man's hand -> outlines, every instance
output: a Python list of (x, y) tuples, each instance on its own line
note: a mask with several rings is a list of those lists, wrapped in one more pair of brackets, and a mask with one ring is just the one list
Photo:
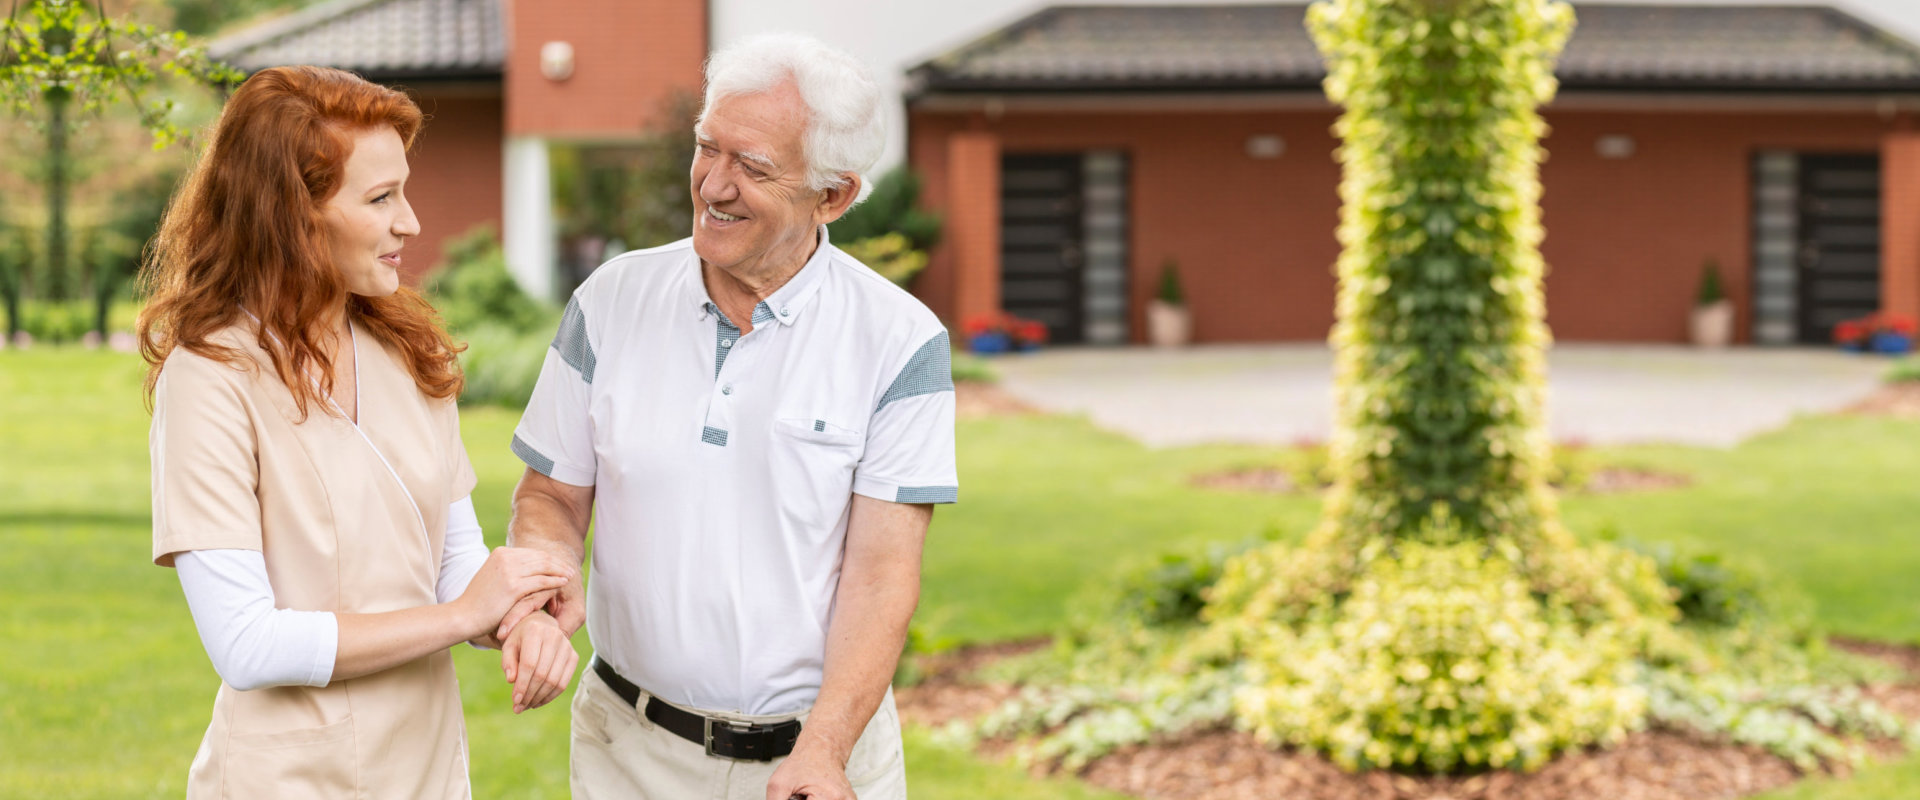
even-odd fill
[(803, 739), (788, 758), (776, 769), (767, 786), (766, 800), (789, 800), (794, 797), (804, 797), (808, 800), (857, 800), (845, 772), (846, 759), (828, 752), (824, 746), (809, 746), (810, 742)]
[(513, 710), (515, 714), (545, 705), (557, 697), (568, 685), (578, 664), (578, 655), (567, 636), (552, 617), (542, 613), (529, 616), (507, 638), (502, 648), (502, 667), (506, 680), (514, 684)]
[(576, 580), (568, 583), (543, 603), (535, 596), (525, 597), (505, 614), (492, 637), (503, 642), (508, 639), (518, 623), (535, 613), (544, 609), (560, 626), (563, 632), (575, 632), (584, 625), (586, 609), (584, 586), (580, 581)]

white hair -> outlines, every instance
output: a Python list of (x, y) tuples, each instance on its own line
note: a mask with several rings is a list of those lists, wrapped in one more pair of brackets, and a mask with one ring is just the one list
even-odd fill
[(867, 66), (851, 55), (804, 34), (780, 33), (751, 37), (720, 50), (707, 61), (705, 97), (696, 130), (703, 130), (708, 113), (721, 98), (767, 92), (791, 80), (809, 112), (802, 140), (808, 188), (815, 191), (847, 186), (847, 172), (860, 176), (860, 190), (855, 202), (863, 201), (873, 188), (866, 174), (880, 158), (886, 142), (883, 94)]

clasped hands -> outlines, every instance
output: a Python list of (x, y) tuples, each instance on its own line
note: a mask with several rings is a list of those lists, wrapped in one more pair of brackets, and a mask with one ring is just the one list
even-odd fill
[(545, 705), (566, 689), (579, 662), (570, 637), (585, 621), (584, 595), (578, 567), (551, 553), (533, 548), (501, 547), (494, 550), (455, 603), (461, 607), (472, 645), (501, 650), (504, 679), (514, 684), (513, 709), (515, 714)]

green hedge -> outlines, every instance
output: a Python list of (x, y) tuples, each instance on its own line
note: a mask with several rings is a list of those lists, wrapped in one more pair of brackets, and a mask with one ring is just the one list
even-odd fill
[(430, 279), (426, 293), (457, 340), (467, 343), (460, 360), (468, 382), (460, 399), (463, 404), (523, 407), (534, 389), (547, 348), (558, 325), (560, 310), (523, 292), (508, 271), (504, 253), (491, 227), (478, 227), (447, 245), (447, 265)]

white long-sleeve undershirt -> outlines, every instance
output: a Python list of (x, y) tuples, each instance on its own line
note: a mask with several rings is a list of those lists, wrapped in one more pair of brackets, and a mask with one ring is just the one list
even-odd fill
[[(217, 673), (234, 689), (246, 690), (285, 685), (323, 687), (331, 681), (338, 645), (338, 624), (334, 613), (277, 608), (262, 552), (256, 550), (216, 549), (177, 553), (174, 563), (199, 635)], [(460, 596), (489, 555), (470, 496), (451, 504), (435, 597), (444, 603)]]

